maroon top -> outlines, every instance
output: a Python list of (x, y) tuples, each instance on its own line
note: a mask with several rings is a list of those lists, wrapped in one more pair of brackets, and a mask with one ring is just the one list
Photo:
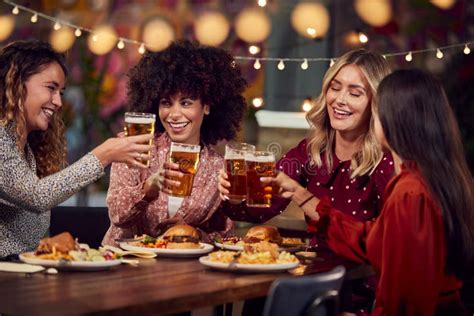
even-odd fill
[(446, 272), (446, 244), (443, 221), (440, 208), (429, 192), (415, 164), (410, 163), (408, 168), (402, 165), (402, 171), (387, 186), (384, 206), (379, 217), (374, 221), (362, 223), (332, 208), (327, 198), (320, 201), (316, 209), (320, 216), (320, 220), (317, 226), (319, 232), (327, 235), (327, 243), (333, 251), (351, 260), (371, 263), (379, 276), (376, 294), (376, 304), (372, 315), (418, 315), (422, 316), (435, 315), (465, 315), (458, 291), (462, 284), (456, 277)]
[[(390, 153), (385, 153), (381, 161), (371, 175), (365, 175), (350, 179), (350, 160), (341, 161), (333, 154), (333, 170), (328, 173), (324, 158), (322, 167), (311, 166), (311, 160), (308, 152), (306, 138), (280, 159), (277, 164), (277, 168), (305, 187), (318, 198), (328, 197), (332, 207), (336, 208), (349, 215), (356, 220), (365, 221), (375, 219), (382, 207), (382, 200), (384, 188), (394, 173), (393, 160)], [(247, 208), (244, 203), (232, 205), (227, 201), (224, 209), (227, 215), (234, 220), (254, 222), (263, 222), (283, 212), (291, 200), (273, 196), (271, 208)]]

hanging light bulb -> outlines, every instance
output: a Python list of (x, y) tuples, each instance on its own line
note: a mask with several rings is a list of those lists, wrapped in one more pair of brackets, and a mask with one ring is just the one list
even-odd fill
[(260, 108), (263, 104), (263, 98), (259, 97), (252, 99), (252, 105), (256, 108)]
[(36, 12), (31, 18), (30, 20), (32, 23), (36, 23), (38, 20), (38, 16)]
[(413, 57), (412, 59), (412, 52), (410, 52), (405, 56), (405, 60), (408, 62), (412, 61)]
[(309, 65), (308, 62), (309, 61), (305, 58), (302, 64), (301, 65), (301, 69), (305, 70), (308, 69)]
[(311, 97), (307, 97), (303, 102), (302, 106), (302, 110), (305, 112), (309, 112), (307, 111), (311, 110), (312, 106), (312, 101)]
[(363, 32), (358, 32), (358, 37), (360, 42), (364, 44), (368, 42), (369, 39), (367, 35)]
[(80, 37), (82, 34), (82, 32), (80, 28), (76, 28), (75, 32), (74, 33), (76, 37)]
[(57, 21), (56, 21), (53, 28), (57, 31), (57, 30), (61, 29), (61, 24)]
[(336, 60), (332, 59), (330, 61), (330, 67), (332, 67), (334, 65), (335, 61)]
[(442, 51), (438, 48), (436, 53), (436, 57), (439, 59), (443, 58), (444, 55)]
[(387, 57), (384, 53), (382, 56), (386, 61)]
[(98, 37), (95, 33), (92, 37), (92, 39), (95, 43), (96, 42), (98, 41)]
[(256, 60), (253, 66), (255, 70), (256, 69), (257, 70), (261, 68), (261, 64), (259, 60), (260, 59), (256, 59)]
[(281, 70), (285, 69), (285, 65), (283, 61), (284, 60), (280, 60), (280, 61), (277, 66), (278, 69)]
[(138, 51), (140, 54), (144, 54), (145, 52), (145, 48), (144, 43), (142, 43), (139, 48)]
[(15, 6), (12, 10), (12, 14), (17, 15), (19, 14), (19, 10), (18, 6)]
[(267, 5), (267, 1), (265, 0), (258, 0), (258, 5), (261, 7), (265, 7)]
[(255, 45), (251, 45), (250, 47), (249, 45), (249, 53), (253, 55), (254, 55), (260, 52), (260, 48), (259, 47)]
[(312, 38), (316, 38), (317, 33), (315, 28), (311, 27), (308, 27), (306, 31), (308, 35)]
[(470, 52), (470, 49), (466, 43), (463, 51), (463, 53), (467, 55), (470, 54), (471, 50)]
[(118, 50), (119, 49), (123, 49), (125, 47), (125, 43), (124, 43), (123, 39), (120, 39), (117, 45)]

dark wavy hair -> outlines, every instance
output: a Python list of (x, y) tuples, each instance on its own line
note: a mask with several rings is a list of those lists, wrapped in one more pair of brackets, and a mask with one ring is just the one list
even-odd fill
[(24, 107), (27, 95), (26, 82), (31, 76), (40, 72), (48, 65), (54, 62), (58, 63), (67, 77), (67, 72), (64, 55), (55, 52), (49, 44), (41, 41), (33, 40), (29, 41), (17, 41), (4, 46), (0, 51), (0, 124), (5, 125), (15, 121), (17, 141), (20, 152), (24, 152), (22, 145), (28, 142), (34, 154), (37, 167), (37, 175), (41, 178), (56, 172), (63, 168), (66, 164), (66, 143), (64, 135), (64, 124), (61, 117), (61, 112), (53, 116), (47, 131), (33, 131), (27, 135)]
[(410, 70), (399, 70), (387, 76), (380, 84), (378, 90), (378, 103), (380, 120), (387, 141), (390, 146), (403, 160), (416, 162), (433, 196), (439, 204), (442, 214), (447, 245), (446, 269), (460, 278), (472, 276), (472, 265), (474, 261), (474, 200), (473, 179), (466, 162), (458, 126), (450, 105), (440, 82), (430, 75), (420, 70), (412, 69)]
[[(187, 41), (174, 42), (166, 49), (160, 52), (146, 52), (142, 59), (129, 72), (128, 96), (129, 100), (128, 106), (130, 111), (146, 112), (158, 114), (159, 102), (162, 98), (173, 96), (179, 91), (193, 98), (199, 98), (203, 104), (210, 105), (210, 114), (205, 116), (201, 128), (201, 142), (207, 145), (212, 145), (221, 140), (230, 140), (235, 138), (240, 126), (247, 103), (242, 94), (246, 86), (246, 82), (241, 75), (241, 71), (230, 54), (219, 48), (203, 46)], [(158, 119), (155, 131), (159, 134), (166, 130)]]

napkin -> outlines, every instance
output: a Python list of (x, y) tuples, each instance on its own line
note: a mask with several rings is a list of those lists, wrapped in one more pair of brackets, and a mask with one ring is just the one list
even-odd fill
[(141, 258), (149, 259), (157, 257), (156, 253), (144, 251), (133, 251), (123, 250), (114, 246), (106, 245), (101, 248), (108, 250), (113, 251), (113, 252), (123, 256), (133, 256)]
[(0, 271), (7, 272), (29, 273), (33, 273), (43, 271), (45, 268), (41, 266), (33, 265), (22, 263), (4, 262), (0, 262)]

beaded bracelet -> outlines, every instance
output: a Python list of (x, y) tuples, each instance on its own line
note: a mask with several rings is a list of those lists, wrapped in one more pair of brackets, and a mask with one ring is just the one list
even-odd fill
[(299, 204), (298, 205), (300, 208), (308, 202), (314, 198), (314, 195), (312, 195)]

